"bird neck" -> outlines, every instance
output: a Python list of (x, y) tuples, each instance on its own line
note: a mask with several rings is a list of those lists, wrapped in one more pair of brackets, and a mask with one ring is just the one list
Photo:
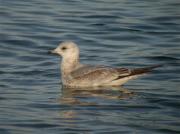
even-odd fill
[(77, 58), (69, 59), (62, 59), (61, 68), (61, 73), (63, 77), (67, 76), (69, 74), (74, 70), (78, 68), (80, 65), (79, 61), (79, 57), (75, 57)]

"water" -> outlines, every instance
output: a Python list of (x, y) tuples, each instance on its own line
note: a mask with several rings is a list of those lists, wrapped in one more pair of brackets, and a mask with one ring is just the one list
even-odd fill
[[(55, 134), (64, 133), (119, 133), (147, 133), (149, 134), (180, 133), (180, 68), (180, 7), (180, 2), (176, 0), (110, 0), (50, 0), (30, 0), (26, 1), (20, 0), (16, 0), (10, 1), (0, 0), (0, 133), (7, 134), (29, 134), (42, 133), (47, 134), (51, 133)], [(110, 66), (135, 67), (140, 67), (155, 64), (164, 64), (165, 66), (156, 70), (152, 73), (141, 78), (127, 83), (121, 88), (117, 89), (112, 88), (104, 89), (99, 89), (95, 91), (75, 91), (62, 88), (59, 71), (59, 57), (55, 57), (47, 54), (47, 51), (55, 48), (62, 40), (72, 40), (79, 44), (81, 51), (81, 62), (89, 64), (101, 64)]]

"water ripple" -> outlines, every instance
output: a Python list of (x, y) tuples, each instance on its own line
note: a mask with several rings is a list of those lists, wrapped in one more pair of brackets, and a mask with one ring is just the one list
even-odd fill
[[(106, 0), (60, 0), (62, 1), (54, 0), (50, 1), (46, 0), (31, 0), (25, 1), (19, 0), (7, 1), (0, 1), (0, 12), (1, 16), (0, 27), (0, 124), (0, 133), (16, 133), (20, 134), (41, 133), (47, 134), (52, 133), (131, 133), (180, 133), (179, 125), (180, 93), (179, 86), (180, 78), (179, 73), (180, 45), (180, 31), (179, 2), (172, 0), (141, 1), (137, 0), (132, 1)], [(51, 56), (47, 52), (55, 48), (62, 40), (72, 40), (79, 44), (81, 51), (81, 61), (88, 64), (104, 64), (110, 66), (120, 66), (133, 68), (146, 66), (154, 64), (163, 64), (164, 66), (141, 78), (127, 83), (124, 87), (125, 89), (116, 89), (112, 88), (111, 90), (104, 89), (93, 91), (73, 91), (62, 88), (61, 83), (59, 66), (60, 58)]]

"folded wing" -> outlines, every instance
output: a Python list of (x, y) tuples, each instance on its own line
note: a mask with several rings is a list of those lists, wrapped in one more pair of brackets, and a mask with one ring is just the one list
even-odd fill
[(102, 83), (107, 83), (119, 78), (120, 77), (124, 77), (130, 75), (130, 70), (125, 68), (111, 68), (103, 66), (92, 66), (86, 65), (77, 69), (72, 72), (71, 73), (71, 78), (76, 80), (91, 81), (93, 83), (97, 83), (95, 82)]
[(105, 81), (110, 81), (127, 77), (135, 75), (139, 75), (150, 72), (153, 69), (158, 67), (161, 65), (157, 65), (143, 68), (130, 69), (124, 68), (113, 68), (102, 66), (97, 66), (85, 65), (77, 69), (72, 72), (71, 73), (71, 77), (74, 79), (86, 79), (94, 81), (98, 80)]

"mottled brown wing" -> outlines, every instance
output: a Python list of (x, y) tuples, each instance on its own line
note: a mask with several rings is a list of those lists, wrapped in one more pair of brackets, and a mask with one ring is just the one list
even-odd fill
[(115, 68), (116, 70), (119, 74), (119, 76), (126, 76), (130, 74), (131, 72), (132, 71), (126, 68)]
[(125, 76), (129, 75), (129, 70), (125, 68), (110, 68), (102, 66), (86, 66), (88, 65), (84, 66), (76, 70), (71, 73), (71, 77), (74, 79), (81, 80), (96, 81), (104, 83), (102, 82), (109, 82), (115, 79), (119, 78), (119, 76)]
[(71, 71), (71, 75), (73, 78), (80, 77), (81, 77), (94, 71), (103, 69), (105, 67), (101, 66), (94, 66), (88, 65), (85, 65), (81, 66), (81, 67), (77, 69), (72, 72)]

